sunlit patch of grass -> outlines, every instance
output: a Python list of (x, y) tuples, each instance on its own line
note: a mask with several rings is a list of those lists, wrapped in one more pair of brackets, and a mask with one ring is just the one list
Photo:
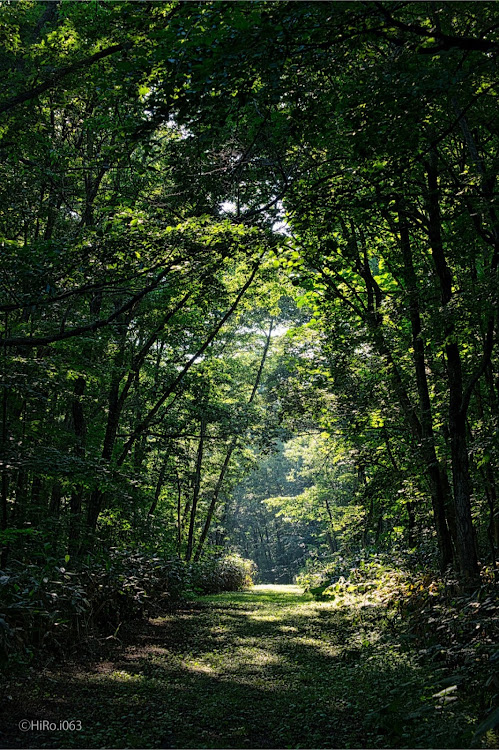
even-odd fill
[(184, 662), (183, 666), (189, 671), (199, 674), (203, 674), (212, 675), (216, 674), (216, 670), (209, 664), (205, 662), (193, 661), (191, 662)]
[(281, 664), (284, 660), (269, 650), (259, 647), (250, 647), (240, 646), (234, 656), (234, 664), (245, 669), (250, 668)]
[(289, 593), (301, 597), (304, 591), (302, 587), (292, 584), (287, 585), (269, 584), (258, 584), (249, 589), (250, 592), (257, 592), (273, 594), (279, 597)]
[(252, 614), (252, 612), (249, 616), (251, 620), (259, 622), (278, 622), (281, 620), (278, 616), (271, 614)]
[(146, 620), (152, 625), (159, 625), (161, 626), (171, 622), (175, 622), (175, 617), (172, 615), (165, 615), (157, 617), (151, 617)]
[(116, 670), (118, 671), (111, 672), (108, 676), (109, 679), (121, 682), (140, 682), (144, 679), (143, 675), (139, 674), (130, 673), (124, 670)]

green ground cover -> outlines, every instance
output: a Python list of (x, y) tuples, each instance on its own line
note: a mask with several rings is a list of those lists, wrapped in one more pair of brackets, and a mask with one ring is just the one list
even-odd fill
[[(416, 652), (406, 649), (384, 608), (350, 601), (348, 607), (333, 601), (316, 601), (296, 586), (261, 585), (250, 590), (193, 599), (176, 612), (125, 628), (115, 651), (83, 667), (70, 664), (31, 675), (28, 682), (12, 682), (9, 716), (3, 721), (3, 747), (182, 748), (393, 748), (457, 748), (470, 746), (476, 719), (447, 670), (439, 662), (423, 663)], [(71, 720), (81, 722), (81, 731), (19, 731), (16, 724), (22, 719)], [(434, 696), (451, 685), (449, 695)]]

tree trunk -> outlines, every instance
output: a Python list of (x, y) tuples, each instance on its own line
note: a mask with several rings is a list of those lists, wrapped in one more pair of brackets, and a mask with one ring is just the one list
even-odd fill
[(176, 472), (177, 490), (177, 555), (180, 560), (181, 556), (182, 532), (181, 513), (182, 493), (182, 489), (180, 479), (178, 472)]
[[(224, 480), (233, 452), (237, 445), (238, 438), (236, 435), (230, 443), (219, 477), (212, 496), (206, 519), (193, 561), (198, 561), (201, 555), (203, 547), (209, 531), (217, 504), (219, 496)], [(248, 406), (252, 404), (257, 392), (261, 379), (271, 340), (271, 336), (273, 328), (273, 320), (271, 320), (269, 330), (266, 339), (263, 352), (255, 382), (248, 402)]]
[(91, 533), (95, 532), (102, 504), (103, 493), (99, 488), (95, 488), (91, 493), (87, 503), (87, 507), (86, 524), (89, 532)]
[(25, 468), (21, 468), (18, 472), (15, 489), (14, 490), (15, 502), (13, 510), (13, 514), (12, 523), (18, 527), (22, 525), (24, 521), (25, 511), (27, 500), (27, 476)]
[(201, 419), (200, 434), (200, 438), (198, 448), (196, 464), (196, 469), (192, 500), (187, 546), (185, 559), (188, 563), (191, 558), (193, 550), (195, 522), (197, 506), (200, 492), (202, 464), (204, 443), (207, 423), (204, 414)]
[(440, 557), (440, 566), (442, 573), (453, 561), (453, 552), (451, 538), (446, 517), (446, 508), (450, 500), (446, 495), (446, 486), (443, 480), (443, 471), (436, 456), (431, 404), (426, 370), (425, 351), (422, 333), (417, 276), (414, 267), (410, 238), (407, 223), (400, 207), (398, 213), (401, 245), (404, 267), (404, 275), (409, 298), (409, 309), (412, 334), (413, 356), (419, 402), (421, 433), (421, 452), (429, 481), (434, 521), (436, 530)]
[[(9, 478), (7, 471), (4, 465), (1, 472), (1, 503), (0, 526), (0, 531), (6, 531), (8, 527), (8, 498)], [(7, 387), (4, 383), (2, 402), (2, 431), (1, 438), (2, 450), (4, 454), (7, 447)], [(0, 559), (0, 568), (5, 568), (8, 559), (9, 549), (7, 543), (2, 540)]]
[(458, 554), (461, 571), (466, 578), (474, 579), (479, 575), (475, 537), (471, 513), (471, 488), (466, 430), (466, 420), (462, 412), (459, 408), (458, 394), (454, 394), (456, 398), (452, 398), (449, 410), (449, 427), (451, 435), (451, 443), (454, 501), (456, 513), (456, 523)]
[(50, 500), (49, 507), (49, 514), (55, 518), (59, 518), (61, 505), (62, 493), (62, 489), (60, 481), (54, 480), (52, 487)]
[[(150, 334), (133, 358), (126, 380), (121, 388), (124, 375), (126, 335), (129, 327), (130, 320), (121, 321), (121, 337), (115, 358), (109, 391), (108, 404), (108, 415), (101, 456), (107, 464), (112, 462), (118, 428), (125, 403), (133, 383), (137, 381), (142, 366), (149, 352), (170, 320), (181, 310), (193, 293), (188, 291), (179, 302), (166, 313), (160, 323)], [(96, 488), (92, 492), (88, 501), (87, 512), (87, 526), (90, 532), (95, 532), (99, 515), (103, 504), (104, 494), (100, 489)]]
[(38, 518), (41, 514), (41, 507), (40, 507), (42, 487), (42, 481), (41, 477), (35, 475), (32, 480), (30, 504), (31, 504), (33, 515)]
[(444, 310), (446, 344), (445, 348), (448, 379), (449, 401), (448, 423), (450, 435), (453, 486), (456, 527), (457, 555), (462, 574), (466, 579), (473, 580), (478, 577), (479, 572), (471, 510), (471, 487), (466, 430), (466, 419), (467, 405), (464, 397), (462, 365), (452, 312), (448, 307), (452, 297), (452, 275), (446, 260), (441, 235), (437, 163), (437, 154), (432, 150), (427, 166), (428, 192), (427, 204), (429, 221), (429, 238), (436, 271), (439, 280), (442, 306)]
[(149, 517), (153, 515), (156, 509), (164, 482), (168, 463), (169, 455), (168, 451), (169, 447), (168, 446), (165, 452), (165, 457), (161, 466), (161, 467), (156, 485), (154, 498), (148, 512)]
[[(81, 400), (85, 390), (86, 382), (83, 377), (79, 377), (75, 382), (74, 393), (74, 397), (72, 405), (72, 415), (73, 427), (76, 438), (75, 455), (81, 458), (85, 457), (85, 447), (86, 425), (82, 401)], [(81, 485), (76, 485), (73, 489), (70, 500), (70, 513), (68, 539), (68, 554), (73, 555), (77, 553), (79, 540), (81, 532), (81, 515), (83, 488)]]
[(80, 485), (73, 489), (70, 498), (70, 514), (68, 536), (68, 554), (72, 556), (76, 555), (78, 551), (81, 531), (81, 513), (82, 505), (83, 489)]

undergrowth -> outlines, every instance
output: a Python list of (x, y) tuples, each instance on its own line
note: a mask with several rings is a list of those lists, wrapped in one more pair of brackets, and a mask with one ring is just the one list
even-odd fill
[(61, 657), (91, 635), (101, 634), (105, 636), (116, 634), (123, 622), (171, 609), (188, 593), (204, 594), (238, 590), (251, 584), (254, 571), (253, 563), (236, 555), (206, 559), (190, 565), (178, 559), (164, 559), (159, 556), (150, 556), (112, 548), (104, 559), (89, 555), (72, 565), (69, 556), (61, 561), (51, 559), (44, 565), (14, 563), (7, 569), (0, 572), (0, 666), (5, 667), (17, 663), (23, 664), (42, 650), (45, 657)]
[(482, 568), (480, 581), (471, 589), (453, 574), (442, 575), (411, 569), (409, 556), (402, 560), (396, 560), (388, 555), (377, 554), (370, 557), (345, 558), (338, 555), (328, 563), (306, 571), (297, 577), (297, 583), (301, 585), (319, 601), (329, 601), (336, 607), (352, 606), (354, 602), (362, 602), (363, 606), (383, 606), (387, 623), (392, 632), (396, 634), (406, 651), (414, 651), (421, 663), (431, 663), (450, 674), (439, 697), (443, 705), (448, 705), (464, 695), (475, 705), (483, 720), (477, 728), (475, 741), (487, 734), (490, 743), (485, 747), (498, 747), (499, 735), (495, 730), (499, 725), (499, 651), (498, 647), (499, 603), (494, 572), (491, 568)]

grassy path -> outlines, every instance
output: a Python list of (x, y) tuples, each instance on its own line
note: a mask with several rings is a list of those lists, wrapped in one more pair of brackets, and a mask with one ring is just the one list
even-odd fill
[[(470, 746), (471, 722), (457, 701), (442, 705), (430, 697), (445, 685), (445, 671), (421, 667), (411, 652), (404, 652), (376, 607), (335, 608), (333, 603), (316, 602), (293, 586), (258, 586), (249, 591), (197, 599), (174, 614), (144, 622), (127, 633), (125, 647), (118, 650), (113, 658), (78, 668), (74, 666), (33, 675), (29, 685), (17, 686), (21, 695), (13, 696), (9, 718), (3, 722), (4, 740), (0, 747), (173, 748), (404, 748), (457, 748)], [(17, 731), (17, 722), (22, 718), (53, 721), (72, 720), (81, 722), (81, 731)]]

